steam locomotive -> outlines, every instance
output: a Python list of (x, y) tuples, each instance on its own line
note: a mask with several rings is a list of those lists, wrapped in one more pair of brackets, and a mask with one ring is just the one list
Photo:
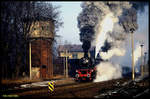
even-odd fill
[(94, 59), (88, 57), (84, 57), (79, 60), (79, 65), (77, 69), (76, 68), (75, 79), (77, 81), (91, 81), (95, 79), (96, 75), (96, 69)]

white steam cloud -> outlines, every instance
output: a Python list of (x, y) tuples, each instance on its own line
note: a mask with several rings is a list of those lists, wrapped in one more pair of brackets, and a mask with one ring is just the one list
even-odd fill
[[(123, 34), (124, 31), (122, 26), (119, 25), (118, 20), (119, 20), (118, 16), (122, 15), (122, 9), (119, 5), (117, 6), (118, 12), (115, 12), (116, 10), (114, 12), (110, 10), (109, 6), (105, 5), (103, 5), (104, 6), (106, 6), (103, 8), (106, 8), (105, 10), (103, 9), (102, 10), (105, 14), (105, 16), (103, 16), (103, 20), (101, 17), (101, 21), (99, 21), (98, 25), (95, 27), (96, 31), (95, 37), (93, 45), (94, 45), (95, 42), (96, 47), (96, 51), (95, 58), (99, 52), (101, 57), (104, 60), (108, 60), (113, 56), (124, 56), (124, 55), (126, 51), (120, 46), (124, 43), (122, 43), (126, 36), (124, 35)], [(102, 62), (95, 67), (97, 67), (97, 71), (96, 80), (95, 78), (94, 82), (104, 81), (114, 79), (121, 78), (122, 76), (122, 69), (119, 67), (122, 67), (118, 64), (113, 64), (110, 62)], [(104, 46), (104, 42), (107, 40), (109, 44), (110, 43), (113, 44), (111, 49), (107, 51), (100, 51), (102, 46)], [(132, 6), (129, 3), (125, 2), (126, 3), (122, 3), (122, 5), (126, 5), (126, 9), (128, 9)], [(115, 5), (120, 3), (113, 2), (111, 2), (115, 4)], [(102, 5), (97, 5), (99, 6), (97, 7), (101, 6), (102, 6)], [(109, 13), (107, 15), (105, 12)], [(118, 29), (119, 31), (119, 32), (117, 31)]]
[(100, 49), (104, 44), (104, 43), (108, 36), (107, 32), (112, 32), (113, 28), (114, 22), (118, 22), (117, 21), (116, 17), (115, 19), (112, 13), (108, 13), (110, 14), (107, 14), (101, 22), (100, 21), (97, 27), (96, 26), (97, 32), (95, 36), (95, 41), (94, 39), (96, 46), (96, 54), (94, 55), (97, 55), (98, 54)]
[(137, 42), (136, 47), (134, 51), (134, 64), (135, 66), (138, 60), (141, 56), (141, 47), (139, 43), (138, 44)]
[(122, 49), (115, 48), (111, 49), (107, 52), (100, 52), (100, 54), (102, 58), (102, 59), (107, 60), (111, 58), (111, 57), (115, 55), (116, 56), (124, 56), (125, 52), (125, 49)]
[(101, 63), (96, 66), (97, 70), (96, 80), (95, 78), (94, 82), (96, 82), (105, 81), (113, 79), (121, 78), (122, 74), (122, 70), (120, 66), (117, 64), (113, 64), (109, 62), (103, 62)]

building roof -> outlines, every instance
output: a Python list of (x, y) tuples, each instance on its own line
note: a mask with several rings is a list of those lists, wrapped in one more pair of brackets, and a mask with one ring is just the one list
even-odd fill
[[(66, 49), (70, 52), (83, 52), (83, 50), (82, 45), (78, 45), (74, 44), (73, 45), (69, 44), (65, 45), (59, 45), (58, 50), (60, 52), (64, 52)], [(94, 47), (92, 47), (91, 46), (90, 51), (94, 50)]]

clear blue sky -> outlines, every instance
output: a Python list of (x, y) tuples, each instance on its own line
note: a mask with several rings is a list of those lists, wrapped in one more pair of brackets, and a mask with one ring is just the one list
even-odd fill
[(52, 4), (57, 6), (59, 5), (62, 7), (59, 9), (61, 12), (61, 18), (64, 23), (64, 24), (62, 28), (60, 28), (60, 31), (56, 34), (62, 36), (58, 39), (58, 43), (62, 44), (67, 40), (68, 43), (75, 44), (81, 44), (80, 40), (79, 39), (79, 29), (77, 27), (77, 17), (81, 11), (82, 10), (80, 6), (81, 2), (52, 2)]

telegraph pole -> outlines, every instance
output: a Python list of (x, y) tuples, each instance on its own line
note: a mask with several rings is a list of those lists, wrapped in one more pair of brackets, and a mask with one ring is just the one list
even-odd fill
[(134, 82), (135, 77), (135, 73), (134, 64), (134, 41), (133, 36), (134, 28), (132, 28), (130, 29), (131, 33), (131, 41), (132, 53), (132, 79)]
[(65, 61), (66, 57), (64, 57), (64, 77), (66, 75), (65, 72), (65, 68), (66, 66)]
[(67, 48), (64, 52), (64, 75), (67, 79), (68, 77), (68, 59), (69, 53), (68, 55)]
[(143, 53), (145, 54), (144, 57), (144, 66), (143, 70), (146, 71), (147, 67), (146, 69), (146, 56), (147, 52)]
[(143, 76), (143, 48), (144, 44), (139, 45), (141, 46), (141, 76)]
[(30, 79), (32, 79), (32, 73), (31, 68), (32, 70), (31, 59), (31, 42), (29, 42), (29, 67)]
[(67, 60), (68, 54), (66, 49), (66, 78), (68, 78), (68, 58)]

